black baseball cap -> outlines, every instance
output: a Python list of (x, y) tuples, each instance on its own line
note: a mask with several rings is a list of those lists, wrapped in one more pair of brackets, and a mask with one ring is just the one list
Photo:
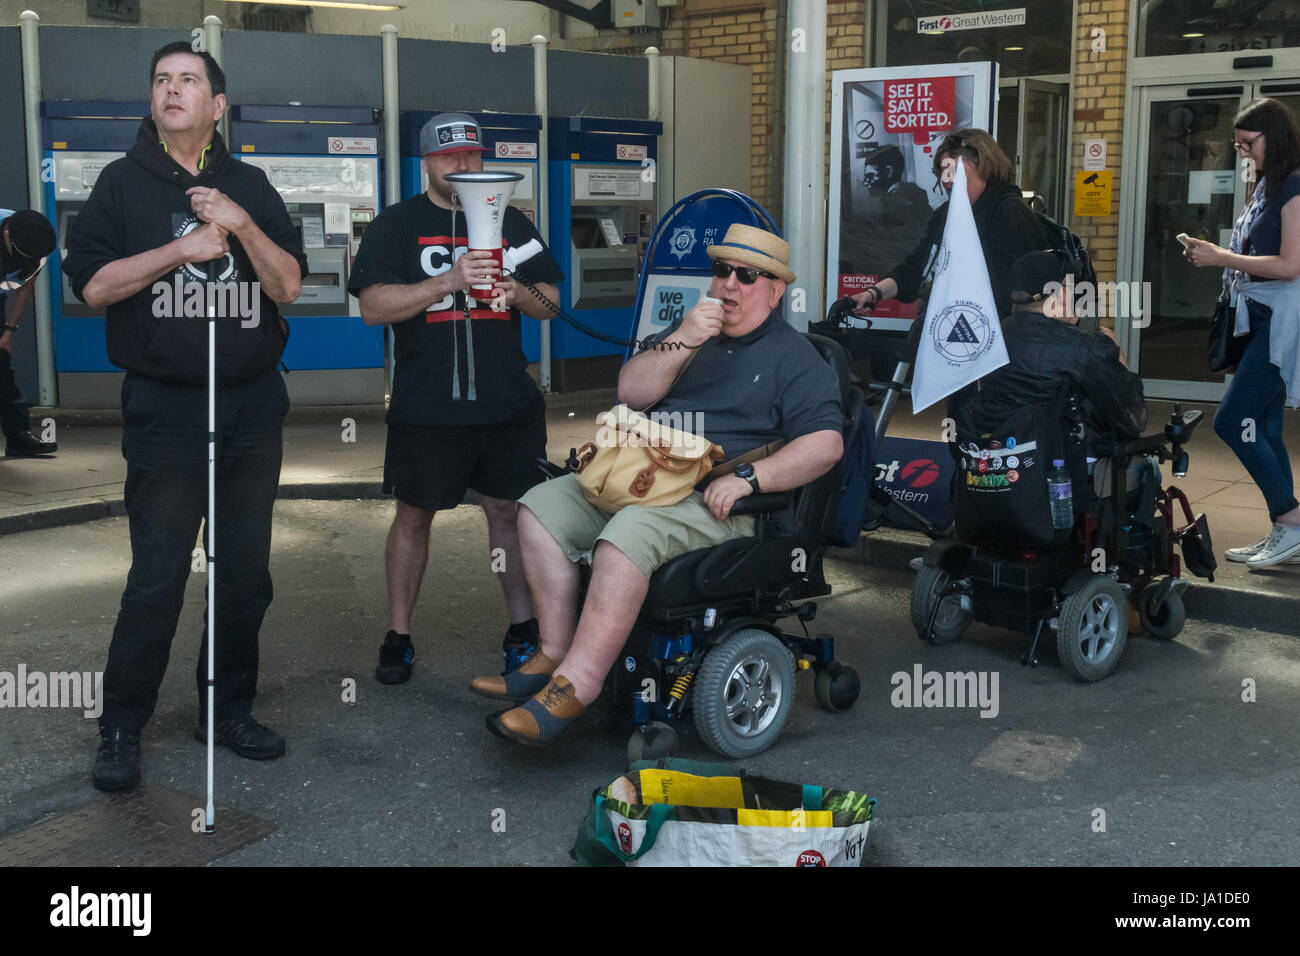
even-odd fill
[(1053, 250), (1040, 250), (1028, 253), (1015, 261), (1011, 266), (1008, 277), (1010, 298), (1013, 303), (1022, 304), (1041, 301), (1046, 297), (1045, 289), (1051, 283), (1062, 283), (1068, 270), (1062, 254)]

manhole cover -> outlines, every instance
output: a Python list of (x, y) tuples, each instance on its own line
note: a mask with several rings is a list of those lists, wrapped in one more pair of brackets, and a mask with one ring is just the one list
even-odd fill
[(270, 835), (276, 825), (238, 810), (217, 806), (215, 834), (193, 831), (194, 810), (203, 806), (206, 800), (166, 787), (145, 784), (131, 793), (102, 797), (87, 805), (34, 824), (22, 830), (0, 837), (0, 866), (202, 866)]

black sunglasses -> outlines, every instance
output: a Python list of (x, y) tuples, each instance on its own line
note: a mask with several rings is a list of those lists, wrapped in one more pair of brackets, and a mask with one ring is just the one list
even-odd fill
[(745, 285), (751, 285), (761, 276), (771, 279), (776, 279), (776, 275), (751, 267), (736, 267), (721, 261), (713, 261), (712, 266), (712, 274), (717, 278), (726, 279), (734, 272), (739, 282)]

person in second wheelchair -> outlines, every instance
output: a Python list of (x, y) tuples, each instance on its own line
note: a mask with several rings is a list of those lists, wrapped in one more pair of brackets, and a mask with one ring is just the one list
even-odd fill
[[(619, 399), (631, 408), (692, 414), (704, 437), (720, 445), (729, 461), (781, 438), (787, 443), (772, 454), (721, 476), (676, 505), (657, 507), (628, 505), (611, 516), (588, 502), (573, 474), (538, 484), (520, 500), (519, 525), (525, 572), (538, 612), (542, 647), (515, 673), (473, 680), (471, 690), (486, 696), (523, 703), (491, 720), (490, 728), (508, 739), (531, 745), (549, 743), (598, 697), (605, 679), (636, 624), (654, 571), (674, 557), (755, 534), (754, 517), (732, 515), (735, 504), (747, 496), (799, 488), (834, 468), (843, 456), (841, 389), (836, 373), (806, 338), (786, 324), (777, 306), (794, 275), (789, 266), (789, 245), (773, 233), (736, 223), (707, 253), (713, 261), (712, 302), (703, 300), (659, 338), (657, 345), (634, 356), (619, 373)], [(580, 608), (580, 561), (589, 556), (593, 567), (585, 601)]]
[[(1008, 275), (1012, 312), (1001, 321), (1010, 362), (981, 380), (977, 390), (960, 393), (950, 405), (950, 412), (958, 413), (964, 408), (989, 422), (1003, 422), (1018, 408), (1029, 406), (1042, 407), (1064, 398), (1063, 392), (1074, 392), (1088, 436), (1122, 440), (1138, 437), (1148, 422), (1141, 377), (1127, 368), (1127, 360), (1112, 331), (1104, 327), (1091, 334), (1078, 328), (1078, 317), (1067, 306), (1065, 280), (1071, 264), (1063, 252), (1043, 250), (1026, 254), (1014, 262)], [(1097, 496), (1109, 495), (1108, 473), (1104, 466), (1094, 483)], [(1095, 457), (1086, 455), (1087, 475), (1094, 476)], [(1085, 499), (1075, 495), (1076, 514)]]
[[(912, 619), (919, 636), (935, 644), (956, 640), (973, 618), (1036, 635), (1025, 662), (1031, 662), (1044, 625), (1055, 626), (1062, 665), (1080, 680), (1099, 680), (1115, 667), (1128, 633), (1128, 593), (1142, 588), (1139, 604), (1144, 625), (1154, 636), (1174, 637), (1183, 623), (1179, 564), (1171, 545), (1185, 533), (1173, 530), (1172, 503), (1180, 500), (1191, 520), (1185, 497), (1176, 489), (1160, 488), (1158, 461), (1175, 460), (1175, 474), (1187, 469), (1182, 448), (1199, 413), (1177, 414), (1163, 434), (1140, 439), (1147, 417), (1140, 377), (1126, 368), (1121, 350), (1108, 330), (1081, 331), (1067, 313), (1064, 282), (1071, 260), (1059, 251), (1037, 251), (1019, 258), (1009, 271), (1013, 310), (1002, 323), (1010, 363), (983, 378), (949, 406), (956, 425), (955, 540), (936, 542), (927, 552), (912, 591)], [(1065, 461), (1072, 489), (1073, 521), (1053, 520), (1047, 471), (1057, 459)], [(1125, 466), (1115, 495), (1113, 462)], [(1203, 519), (1189, 525), (1209, 538)], [(1184, 542), (1184, 560), (1199, 566)], [(1117, 543), (1121, 554), (1106, 553)]]

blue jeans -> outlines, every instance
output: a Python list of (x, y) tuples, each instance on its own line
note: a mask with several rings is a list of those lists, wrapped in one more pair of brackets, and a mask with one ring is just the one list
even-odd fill
[[(128, 465), (124, 497), (130, 528), (132, 562), (105, 667), (101, 727), (120, 727), (138, 733), (152, 716), (178, 621), (199, 527), (207, 511), (207, 387), (168, 384), (129, 373), (123, 387), (123, 449)], [(269, 565), (272, 508), (276, 496), (282, 456), (282, 423), (289, 404), (281, 375), (274, 370), (256, 380), (222, 385), (218, 392), (216, 550), (204, 541), (205, 551), (215, 554), (217, 613), (215, 716), (218, 721), (249, 714), (257, 686), (259, 629), (273, 595)], [(207, 638), (206, 627), (195, 672), (201, 714), (206, 712)]]
[(1291, 464), (1282, 440), (1283, 414), (1286, 398), (1286, 389), (1278, 368), (1269, 362), (1271, 309), (1248, 299), (1248, 304), (1252, 330), (1245, 351), (1214, 419), (1215, 431), (1239, 458), (1265, 498), (1272, 521), (1297, 507)]

